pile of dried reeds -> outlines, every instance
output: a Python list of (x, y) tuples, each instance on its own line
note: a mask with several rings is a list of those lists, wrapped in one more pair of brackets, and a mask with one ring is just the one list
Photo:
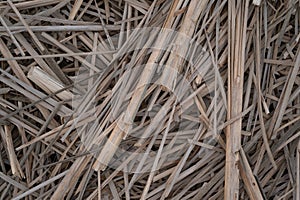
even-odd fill
[(299, 1), (245, 0), (153, 0), (6, 0), (0, 2), (0, 139), (0, 199), (195, 199), (300, 199), (300, 62), (299, 33), (300, 12)]

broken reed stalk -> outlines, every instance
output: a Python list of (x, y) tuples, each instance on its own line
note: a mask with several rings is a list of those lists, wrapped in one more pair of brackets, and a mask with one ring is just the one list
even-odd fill
[[(152, 78), (157, 67), (156, 61), (162, 52), (164, 41), (168, 35), (168, 32), (164, 33), (164, 29), (170, 28), (171, 21), (165, 21), (162, 30), (162, 34), (159, 34), (162, 36), (158, 42), (158, 50), (152, 52), (150, 57), (140, 77), (141, 77), (135, 90), (132, 96), (132, 98), (129, 104), (126, 112), (124, 118), (121, 118), (119, 123), (114, 129), (111, 134), (108, 140), (102, 150), (96, 162), (93, 167), (97, 171), (106, 169), (109, 162), (118, 148), (121, 141), (128, 133), (131, 129), (130, 125), (131, 126), (133, 122), (133, 119), (144, 97), (145, 90), (147, 86), (151, 83), (151, 78)], [(168, 20), (172, 21), (174, 20), (173, 16), (173, 12), (170, 12), (167, 18)], [(178, 2), (174, 2), (172, 7), (175, 8)]]
[[(229, 120), (237, 116), (242, 112), (243, 96), (244, 73), (245, 59), (246, 37), (248, 14), (248, 10), (249, 0), (237, 1), (233, 0), (228, 2), (228, 13), (229, 17), (228, 36), (228, 85), (228, 108), (227, 119)], [(226, 154), (225, 177), (224, 200), (239, 199), (239, 171), (238, 167), (239, 157), (239, 152), (241, 148), (241, 140), (242, 118), (235, 121), (226, 128)]]
[[(28, 78), (45, 91), (47, 91), (48, 94), (51, 94), (63, 89), (65, 86), (61, 83), (58, 81), (54, 79), (41, 69), (38, 67), (33, 67), (29, 70), (28, 74)], [(73, 96), (71, 92), (65, 90), (60, 93), (57, 94), (58, 97), (62, 100), (66, 101), (70, 101), (71, 100)]]

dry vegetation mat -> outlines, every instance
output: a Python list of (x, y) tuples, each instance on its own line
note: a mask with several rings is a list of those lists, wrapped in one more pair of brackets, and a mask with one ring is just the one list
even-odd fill
[(274, 199), (300, 199), (300, 33), (300, 6), (297, 0), (274, 1), (270, 0), (120, 0), (2, 0), (0, 7), (0, 199), (54, 199), (170, 199), (174, 200), (191, 199), (249, 199), (253, 200)]

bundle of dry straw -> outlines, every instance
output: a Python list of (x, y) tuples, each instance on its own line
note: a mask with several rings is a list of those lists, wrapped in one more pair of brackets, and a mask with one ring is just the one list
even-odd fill
[(180, 199), (254, 199), (300, 199), (300, 62), (299, 33), (300, 12), (299, 1), (200, 0), (48, 0), (6, 0), (0, 2), (0, 171), (0, 199)]

